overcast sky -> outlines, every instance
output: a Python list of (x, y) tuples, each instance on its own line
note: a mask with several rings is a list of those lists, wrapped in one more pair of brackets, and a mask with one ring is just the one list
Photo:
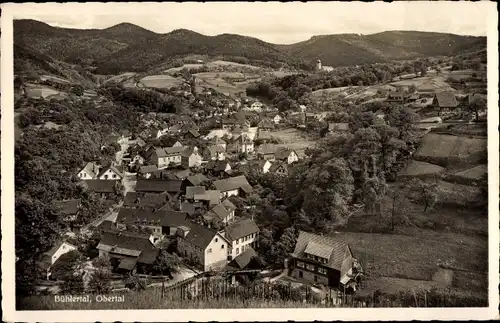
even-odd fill
[[(29, 18), (43, 21), (54, 26), (74, 28), (106, 28), (122, 22), (129, 22), (159, 33), (166, 33), (179, 28), (189, 29), (207, 35), (215, 35), (223, 33), (232, 33), (256, 37), (268, 42), (286, 44), (306, 40), (315, 35), (345, 33), (369, 34), (389, 30), (410, 30), (444, 32), (465, 35), (485, 36), (487, 32), (487, 11), (496, 9), (492, 3), (484, 2), (411, 1), (388, 3), (378, 2), (372, 3), (350, 2), (267, 3), (263, 2), (245, 3), (218, 2), (204, 3), (95, 3), (79, 4), (75, 3), (51, 4), (9, 4), (17, 13), (13, 14), (14, 19)], [(113, 14), (102, 14), (110, 11)]]

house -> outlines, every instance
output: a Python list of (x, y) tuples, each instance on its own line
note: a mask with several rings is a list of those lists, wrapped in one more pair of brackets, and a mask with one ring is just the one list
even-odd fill
[(252, 111), (261, 112), (262, 110), (263, 104), (261, 102), (257, 101), (255, 102), (253, 102), (250, 106), (250, 110)]
[(259, 128), (259, 132), (261, 130), (273, 130), (275, 125), (274, 124), (270, 119), (265, 118), (259, 122), (257, 126)]
[(187, 177), (185, 180), (185, 186), (199, 186), (203, 183), (209, 181), (209, 179), (204, 175), (200, 173), (198, 173)]
[(221, 203), (215, 206), (209, 211), (210, 215), (219, 220), (226, 225), (232, 223), (230, 222), (234, 221), (236, 206), (228, 199), (224, 199)]
[(222, 139), (218, 137), (213, 137), (215, 138), (210, 139), (208, 143), (209, 143), (210, 146), (219, 146), (223, 148), (225, 151), (227, 148), (227, 142)]
[(77, 247), (67, 242), (63, 241), (56, 243), (53, 247), (42, 255), (42, 262), (46, 263), (49, 267), (53, 265), (62, 255), (71, 251), (77, 250)]
[(151, 175), (150, 179), (163, 180), (175, 181), (180, 179), (175, 175), (175, 174), (170, 171), (168, 171), (164, 169), (160, 170), (159, 170)]
[(220, 204), (221, 200), (221, 192), (217, 190), (205, 190), (205, 192), (200, 194), (195, 193), (194, 196), (194, 202), (199, 204), (201, 206), (211, 207), (215, 205)]
[(187, 186), (186, 189), (185, 198), (188, 200), (194, 200), (195, 195), (201, 195), (205, 193), (206, 192), (206, 188), (203, 186)]
[(196, 139), (200, 137), (201, 135), (197, 130), (193, 129), (189, 129), (188, 131), (184, 133), (183, 138), (188, 139)]
[(273, 145), (266, 144), (261, 146), (259, 151), (258, 154), (260, 158), (267, 160), (274, 160), (275, 158), (276, 147)]
[(199, 154), (198, 149), (197, 147), (188, 147), (182, 152), (181, 159), (181, 163), (182, 167), (187, 168), (197, 167), (201, 166), (203, 159), (201, 155)]
[(176, 134), (181, 133), (182, 128), (182, 124), (178, 123), (179, 124), (175, 124), (170, 127), (169, 127), (167, 132), (171, 134)]
[(288, 164), (284, 162), (274, 162), (269, 169), (269, 172), (273, 174), (284, 176), (287, 176), (288, 174)]
[(154, 173), (158, 171), (158, 169), (156, 165), (146, 165), (140, 167), (138, 173), (142, 178), (147, 179), (151, 177)]
[(96, 179), (94, 180), (86, 180), (82, 182), (83, 187), (87, 189), (88, 191), (96, 193), (101, 194), (101, 196), (105, 196), (109, 194), (114, 194), (118, 192), (118, 185), (119, 181), (117, 180), (102, 180)]
[(223, 147), (219, 146), (212, 145), (205, 148), (203, 152), (203, 156), (205, 160), (224, 160), (225, 158), (225, 150)]
[(177, 231), (177, 248), (180, 256), (187, 260), (188, 259), (204, 271), (214, 271), (223, 269), (226, 265), (229, 245), (227, 239), (215, 230), (193, 222), (187, 222), (185, 226), (179, 227)]
[(153, 193), (161, 193), (166, 192), (174, 199), (178, 197), (181, 191), (182, 181), (180, 180), (168, 180), (146, 179), (138, 179), (136, 185), (135, 190), (136, 192)]
[(348, 244), (339, 238), (335, 237), (326, 236), (300, 231), (294, 250), (288, 265), (292, 277), (307, 281), (313, 284), (316, 283), (337, 288), (341, 286), (341, 281), (346, 279), (344, 277), (350, 273), (356, 262)]
[(245, 176), (241, 175), (242, 176), (238, 176), (225, 179), (219, 180), (214, 181), (213, 184), (216, 189), (221, 192), (221, 196), (224, 197), (237, 196), (251, 193), (253, 189), (251, 185), (248, 182)]
[(230, 163), (228, 161), (224, 160), (215, 160), (217, 161), (212, 160), (205, 164), (204, 169), (205, 167), (205, 170), (213, 175), (218, 175), (222, 173), (228, 173), (231, 169)]
[(153, 236), (154, 236), (154, 240), (164, 235), (175, 235), (177, 228), (185, 223), (187, 215), (187, 212), (150, 210), (126, 208), (121, 208), (118, 213), (116, 223), (117, 228), (121, 230), (126, 230), (131, 226), (133, 226), (144, 229), (150, 229)]
[(54, 204), (58, 212), (58, 213), (62, 215), (66, 221), (75, 221), (78, 216), (81, 206), (81, 199), (73, 199), (69, 200), (66, 200), (54, 201)]
[(255, 248), (258, 240), (259, 228), (252, 219), (243, 219), (226, 227), (222, 234), (224, 235), (226, 239), (230, 242), (230, 248), (228, 252), (228, 257), (230, 260), (234, 259), (239, 255), (245, 251), (250, 247)]
[(226, 267), (226, 271), (239, 271), (247, 269), (255, 269), (260, 268), (260, 263), (257, 259), (258, 255), (252, 247), (248, 247), (244, 252), (240, 253), (237, 257), (230, 261)]
[(257, 161), (258, 170), (264, 174), (268, 173), (272, 165), (270, 161), (268, 160), (261, 160)]
[(169, 203), (167, 202), (173, 201), (170, 195), (166, 193), (151, 193), (131, 192), (127, 192), (124, 198), (123, 207), (139, 208), (156, 210), (159, 209)]
[(228, 150), (232, 152), (239, 153), (245, 153), (249, 154), (254, 152), (254, 145), (253, 140), (245, 133), (240, 134), (242, 135), (237, 135), (232, 138), (231, 141), (230, 147), (228, 147)]
[(434, 95), (431, 105), (433, 108), (439, 111), (439, 113), (456, 109), (459, 105), (458, 101), (457, 101), (454, 93), (450, 92), (439, 92)]
[(401, 104), (401, 105), (406, 103), (409, 96), (405, 93), (402, 91), (392, 91), (388, 93), (388, 95), (386, 101), (387, 102), (391, 104)]
[(107, 231), (102, 234), (100, 241), (97, 247), (99, 251), (99, 257), (108, 257), (115, 270), (125, 272), (136, 272), (147, 273), (151, 272), (152, 266), (159, 254), (159, 249), (154, 246), (152, 242), (152, 236), (128, 232), (118, 231)]
[(272, 121), (273, 121), (275, 125), (280, 124), (280, 123), (282, 120), (283, 119), (280, 114), (275, 114), (277, 115), (272, 116)]
[(152, 163), (154, 163), (159, 169), (163, 168), (176, 166), (181, 164), (182, 158), (182, 153), (186, 148), (182, 146), (178, 146), (176, 147), (170, 147), (162, 148), (156, 147), (155, 149), (151, 149), (148, 153), (147, 159)]
[(294, 150), (284, 147), (280, 147), (276, 150), (275, 155), (275, 159), (278, 160), (285, 161), (289, 164), (291, 164), (298, 161), (299, 159), (297, 154)]
[(174, 147), (184, 147), (182, 143), (178, 141), (177, 141), (171, 146)]
[(136, 165), (143, 165), (145, 163), (145, 159), (141, 154), (137, 154), (132, 158), (131, 163), (132, 163)]
[(97, 179), (97, 177), (99, 173), (99, 167), (96, 163), (92, 162), (88, 162), (83, 169), (82, 168), (78, 174), (77, 173), (78, 178), (82, 180)]
[(413, 93), (415, 94), (412, 94), (408, 97), (407, 102), (408, 103), (414, 103), (418, 100), (420, 99), (420, 95), (417, 93)]
[(319, 116), (317, 114), (313, 113), (305, 113), (305, 120), (306, 124), (308, 122), (314, 122), (319, 121)]
[(101, 169), (98, 175), (98, 179), (103, 180), (121, 180), (123, 177), (123, 173), (116, 167), (112, 164), (109, 164)]
[(349, 132), (349, 123), (329, 123), (328, 126), (328, 131), (331, 133), (340, 133)]

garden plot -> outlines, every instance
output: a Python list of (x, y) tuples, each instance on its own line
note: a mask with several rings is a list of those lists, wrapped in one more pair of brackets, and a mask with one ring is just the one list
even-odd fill
[(157, 88), (169, 88), (178, 86), (184, 83), (183, 79), (173, 77), (169, 75), (152, 75), (142, 78), (138, 83), (138, 87)]
[(275, 146), (282, 147), (287, 147), (291, 149), (298, 150), (302, 150), (309, 147), (313, 147), (316, 143), (316, 141), (312, 140), (304, 133), (297, 129), (293, 128), (282, 129), (284, 130), (275, 131), (271, 131), (271, 136), (278, 139), (282, 142)]
[(439, 188), (438, 193), (438, 199), (440, 203), (445, 204), (457, 205), (466, 206), (475, 205), (481, 202), (486, 203), (485, 197), (482, 196), (482, 191), (480, 187), (459, 184), (455, 183), (451, 183), (446, 181), (439, 181), (438, 184)]
[(415, 155), (415, 160), (425, 161), (429, 161), (437, 164), (442, 166), (446, 166), (448, 159), (454, 148), (457, 141), (458, 136), (438, 134), (429, 133), (424, 136), (422, 141), (421, 146)]
[(478, 165), (474, 167), (468, 169), (454, 174), (454, 176), (462, 178), (465, 181), (476, 181), (480, 180), (487, 174), (488, 170), (488, 166), (484, 164), (482, 165)]

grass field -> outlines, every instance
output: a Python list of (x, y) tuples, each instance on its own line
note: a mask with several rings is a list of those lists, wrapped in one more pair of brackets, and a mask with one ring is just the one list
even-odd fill
[(188, 69), (199, 68), (205, 65), (203, 64), (199, 63), (201, 64), (184, 64), (183, 66), (171, 68), (167, 70), (163, 71), (166, 73), (176, 73), (180, 71), (185, 68)]
[(116, 82), (119, 83), (131, 78), (135, 75), (137, 74), (133, 72), (127, 72), (129, 73), (125, 73), (118, 75), (114, 76), (104, 81), (104, 83), (112, 82)]
[(487, 174), (488, 169), (488, 165), (477, 165), (477, 166), (470, 168), (460, 172), (454, 174), (454, 176), (457, 176), (462, 178), (465, 180), (480, 180), (483, 176)]
[(45, 81), (45, 80), (59, 83), (64, 84), (68, 84), (71, 82), (67, 80), (62, 78), (50, 75), (43, 75), (39, 77), (41, 81)]
[(138, 85), (139, 87), (162, 88), (169, 88), (173, 87), (178, 86), (184, 83), (183, 79), (176, 78), (169, 75), (151, 75), (143, 78), (139, 81)]
[(415, 177), (431, 175), (436, 175), (444, 171), (444, 168), (440, 166), (429, 163), (412, 160), (402, 172), (400, 172), (399, 176), (411, 177)]
[(26, 94), (29, 98), (45, 98), (50, 96), (59, 94), (61, 92), (57, 90), (47, 86), (44, 86), (32, 84), (26, 84), (25, 90)]
[(277, 146), (288, 147), (292, 149), (302, 150), (303, 149), (314, 146), (316, 142), (308, 137), (306, 133), (294, 128), (289, 128), (276, 131), (270, 131), (272, 137), (278, 138), (283, 142), (280, 144), (275, 145)]

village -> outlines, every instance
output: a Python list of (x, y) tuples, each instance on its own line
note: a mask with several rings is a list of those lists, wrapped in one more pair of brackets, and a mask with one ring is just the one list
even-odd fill
[[(16, 253), (16, 284), (24, 309), (55, 308), (48, 296), (91, 293), (103, 295), (127, 295), (131, 308), (193, 308), (202, 303), (207, 307), (231, 307), (230, 302), (246, 307), (263, 303), (334, 307), (458, 306), (484, 304), (487, 287), (487, 131), (486, 50), (454, 55), (438, 55), (347, 66), (326, 66), (316, 55), (309, 70), (281, 62), (274, 65), (222, 56), (188, 55), (169, 60), (141, 72), (98, 73), (93, 61), (64, 62), (16, 48), (15, 93)], [(33, 297), (47, 297), (41, 305)]]

